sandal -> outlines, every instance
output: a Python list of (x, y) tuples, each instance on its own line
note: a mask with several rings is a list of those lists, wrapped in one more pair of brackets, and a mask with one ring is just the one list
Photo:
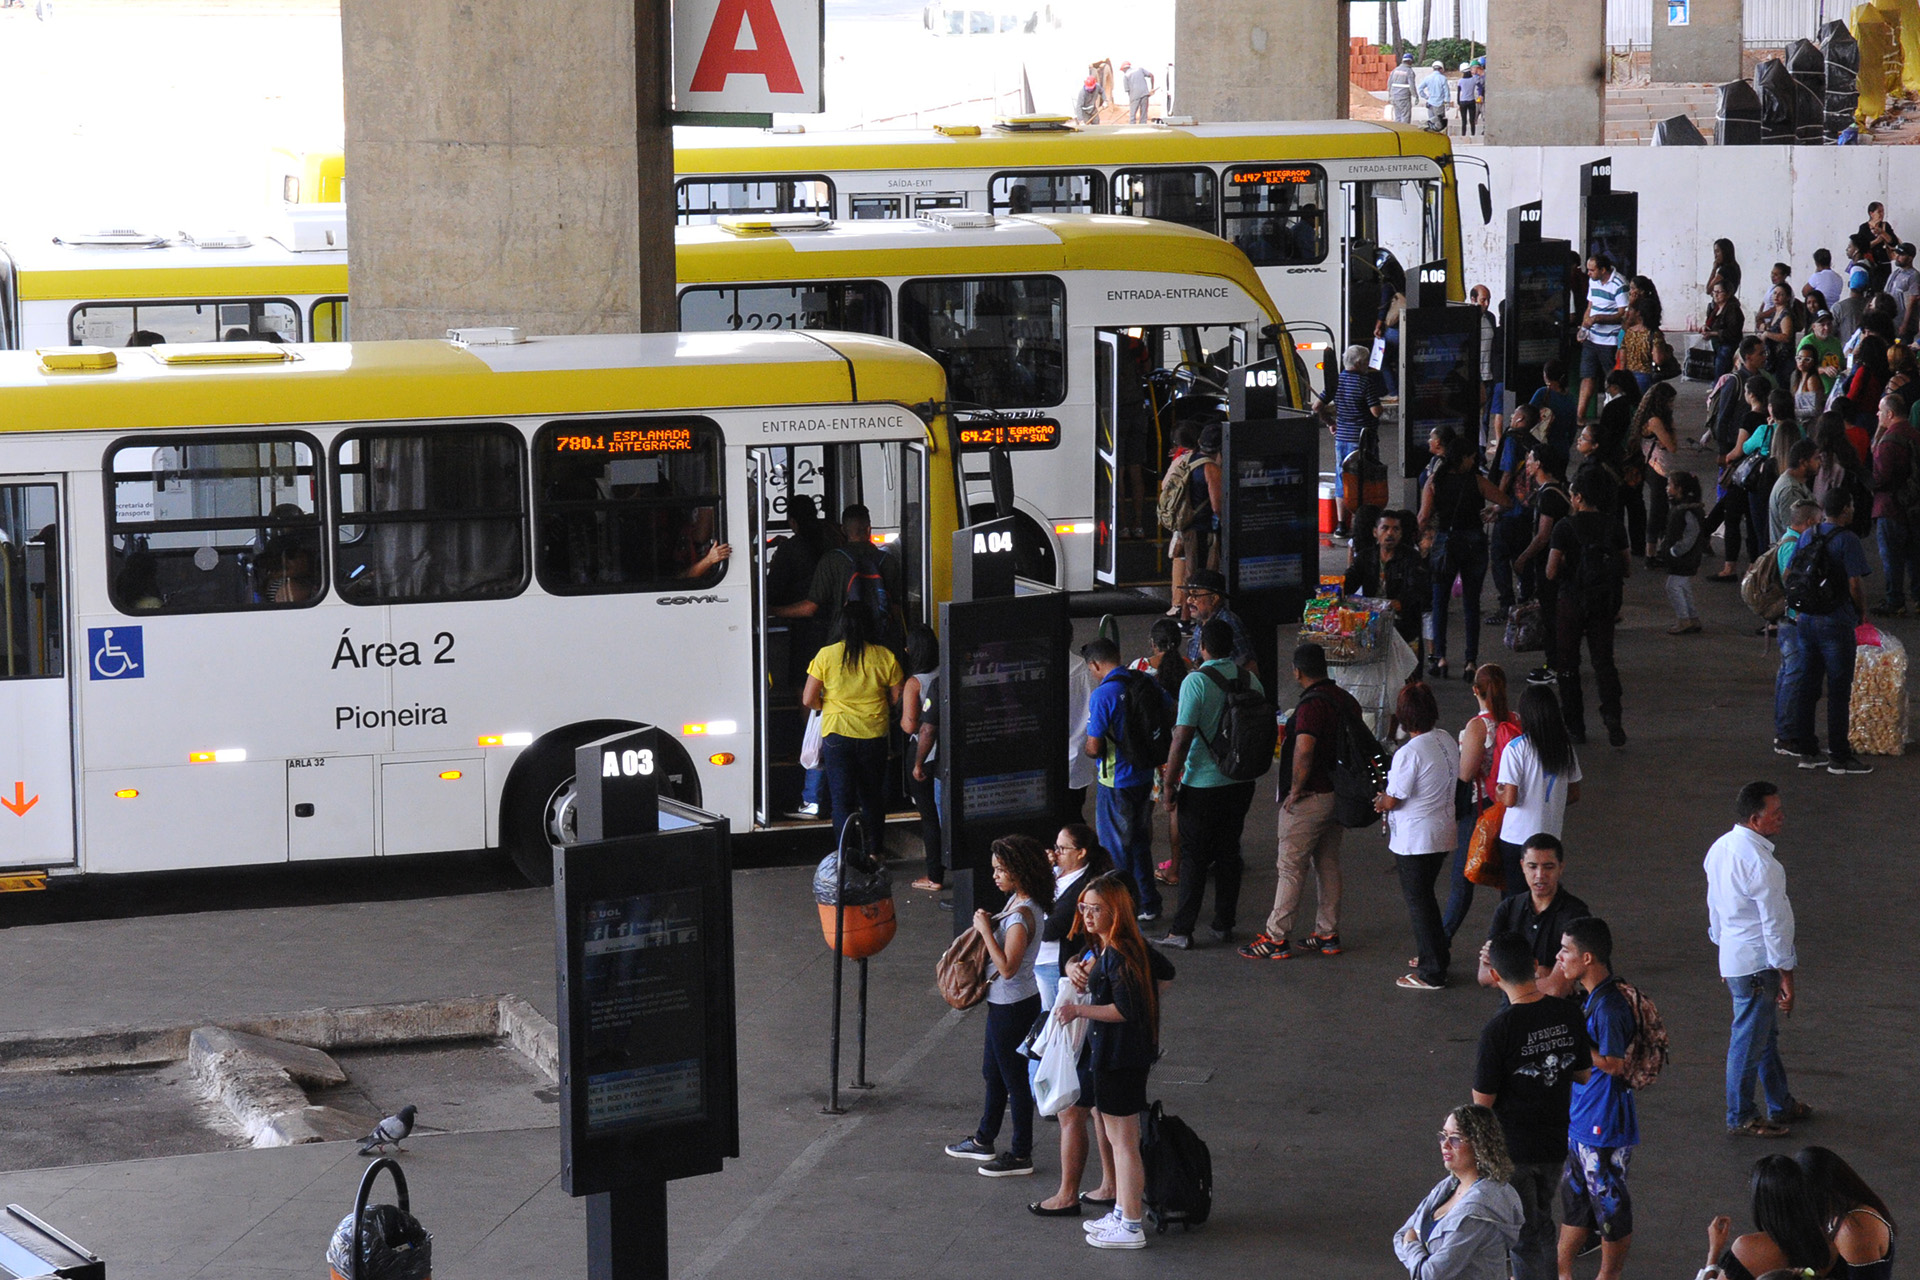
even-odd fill
[(1737, 581), (1739, 577), (1738, 573), (1728, 572), (1711, 575), (1706, 580), (1716, 583), (1729, 583)]
[(1416, 972), (1403, 975), (1397, 979), (1395, 984), (1397, 988), (1426, 991), (1436, 991), (1444, 989), (1443, 985), (1431, 982)]
[(1748, 1136), (1764, 1138), (1784, 1138), (1791, 1132), (1787, 1125), (1763, 1118), (1756, 1118), (1743, 1124), (1727, 1129), (1730, 1136)]
[(938, 892), (943, 890), (944, 886), (939, 883), (923, 877), (913, 881), (911, 885), (913, 889)]

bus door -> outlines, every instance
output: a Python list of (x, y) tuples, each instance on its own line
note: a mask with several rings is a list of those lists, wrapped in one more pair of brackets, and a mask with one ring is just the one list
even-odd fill
[(1120, 367), (1122, 362), (1121, 331), (1101, 330), (1096, 333), (1095, 378), (1094, 581), (1108, 586), (1118, 582), (1121, 530), (1118, 523), (1119, 487), (1121, 462), (1119, 437)]
[[(820, 560), (801, 532), (810, 521), (795, 510), (805, 502), (818, 514), (820, 546), (830, 549), (840, 544), (840, 516), (847, 506), (858, 503), (870, 510), (874, 547), (894, 564), (882, 576), (899, 594), (888, 602), (901, 626), (928, 621), (927, 462), (924, 444), (891, 441), (854, 444), (773, 446), (748, 450), (749, 506), (754, 563), (759, 660), (764, 677), (758, 684), (756, 824), (829, 817), (823, 776), (810, 780), (799, 762), (808, 713), (800, 701), (809, 661), (829, 639), (827, 617), (782, 617), (779, 610), (810, 598)], [(890, 784), (889, 808), (897, 807), (903, 793)], [(889, 770), (896, 782), (902, 771)]]
[(4, 247), (0, 245), (0, 350), (18, 350), (21, 343), (17, 267)]
[[(64, 596), (62, 491), (57, 477), (0, 477), (0, 648), (0, 867), (71, 865), (75, 860), (71, 672)], [(109, 627), (90, 639), (96, 679), (117, 679), (132, 674), (140, 661), (138, 640), (121, 643)]]
[(1346, 327), (1345, 345), (1372, 345), (1377, 323), (1394, 309), (1393, 293), (1404, 292), (1404, 276), (1422, 264), (1444, 257), (1442, 188), (1439, 179), (1399, 178), (1343, 183), (1347, 198), (1347, 228), (1344, 258), (1345, 269)]

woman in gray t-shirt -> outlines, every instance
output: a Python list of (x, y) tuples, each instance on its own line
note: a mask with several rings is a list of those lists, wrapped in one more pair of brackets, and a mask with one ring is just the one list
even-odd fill
[[(983, 1161), (979, 1173), (990, 1178), (1032, 1174), (1031, 1152), (1034, 1105), (1025, 1058), (1018, 1049), (1042, 1009), (1033, 967), (1045, 912), (1051, 905), (1055, 886), (1046, 850), (1032, 837), (1014, 835), (995, 840), (991, 848), (994, 885), (1009, 896), (1006, 908), (998, 915), (976, 910), (972, 926), (982, 937), (987, 947), (989, 984), (983, 1063), (986, 1092), (982, 1117), (974, 1135), (944, 1148), (951, 1157)], [(1010, 1103), (1014, 1122), (1010, 1151), (996, 1155), (994, 1144)]]

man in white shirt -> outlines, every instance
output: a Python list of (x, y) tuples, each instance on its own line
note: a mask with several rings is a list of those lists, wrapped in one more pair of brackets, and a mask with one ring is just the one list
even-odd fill
[(1895, 333), (1904, 338), (1912, 331), (1915, 298), (1920, 296), (1920, 273), (1915, 270), (1915, 246), (1910, 243), (1902, 243), (1894, 249), (1894, 266), (1883, 289), (1896, 300)]
[[(1703, 864), (1708, 882), (1709, 934), (1719, 949), (1719, 971), (1731, 994), (1734, 1012), (1726, 1069), (1726, 1121), (1729, 1132), (1764, 1137), (1785, 1137), (1789, 1122), (1811, 1115), (1811, 1107), (1792, 1098), (1777, 1047), (1777, 1013), (1790, 1013), (1795, 999), (1794, 917), (1787, 897), (1784, 869), (1774, 856), (1773, 838), (1784, 826), (1784, 811), (1777, 786), (1758, 780), (1743, 787), (1735, 803), (1736, 825), (1712, 846)], [(1765, 1115), (1751, 1101), (1756, 1075), (1765, 1094)]]
[(1586, 311), (1582, 321), (1580, 388), (1576, 417), (1581, 422), (1586, 421), (1589, 402), (1614, 367), (1624, 330), (1629, 283), (1605, 253), (1594, 253), (1587, 258), (1586, 271), (1589, 281)]
[(1813, 259), (1815, 268), (1801, 292), (1810, 309), (1831, 311), (1839, 302), (1844, 286), (1843, 278), (1832, 269), (1830, 251), (1824, 248), (1814, 250)]
[(1392, 120), (1401, 123), (1411, 122), (1416, 80), (1413, 54), (1407, 53), (1389, 76), (1388, 85), (1389, 102)]
[(1143, 67), (1137, 68), (1129, 61), (1123, 61), (1121, 65), (1123, 84), (1129, 99), (1129, 123), (1144, 124), (1149, 122), (1149, 105), (1155, 82), (1153, 75)]

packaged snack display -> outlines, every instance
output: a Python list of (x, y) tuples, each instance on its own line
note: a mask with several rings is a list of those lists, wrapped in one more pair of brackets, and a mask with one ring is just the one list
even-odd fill
[(1907, 691), (1908, 655), (1898, 637), (1873, 627), (1861, 627), (1850, 703), (1849, 744), (1857, 754), (1898, 755), (1904, 753), (1909, 727)]
[(1392, 601), (1347, 597), (1322, 592), (1309, 601), (1304, 611), (1300, 634), (1301, 640), (1321, 644), (1326, 650), (1330, 664), (1370, 663), (1378, 660), (1384, 636), (1392, 630)]

